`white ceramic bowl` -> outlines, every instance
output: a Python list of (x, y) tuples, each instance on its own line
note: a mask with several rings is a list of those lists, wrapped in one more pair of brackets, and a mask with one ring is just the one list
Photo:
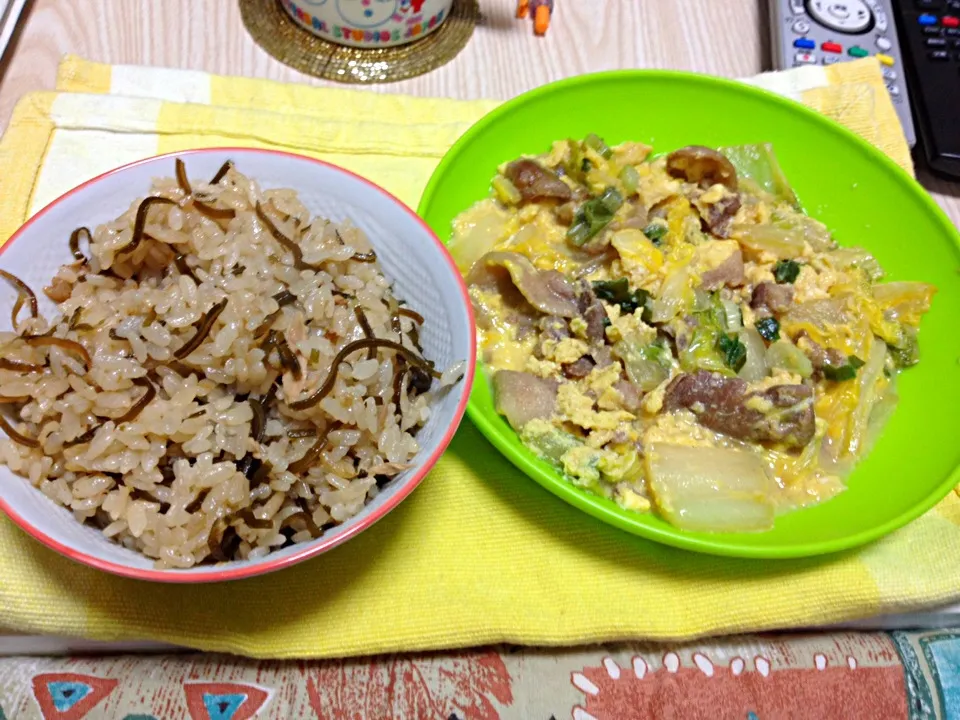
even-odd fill
[(400, 45), (420, 39), (438, 28), (449, 15), (453, 0), (281, 0), (282, 5), (295, 22), (312, 33), (326, 40), (340, 44), (363, 48), (374, 48)]
[[(475, 346), (472, 311), (464, 283), (444, 245), (412, 210), (372, 182), (338, 167), (305, 157), (281, 152), (236, 148), (217, 148), (159, 156), (124, 166), (82, 184), (39, 211), (0, 250), (0, 267), (17, 275), (35, 289), (41, 301), (41, 312), (52, 318), (56, 307), (40, 293), (60, 265), (73, 261), (66, 240), (77, 225), (95, 226), (123, 214), (134, 199), (147, 195), (153, 178), (173, 175), (175, 157), (182, 158), (191, 177), (210, 177), (229, 158), (243, 174), (256, 179), (263, 188), (289, 187), (298, 191), (300, 199), (311, 212), (338, 222), (348, 219), (367, 233), (397, 294), (426, 318), (420, 337), (426, 356), (442, 368), (464, 359), (467, 363), (465, 378), (440, 398), (429, 421), (416, 437), (421, 446), (414, 467), (397, 476), (359, 514), (314, 540), (278, 550), (263, 558), (181, 570), (157, 570), (150, 559), (107, 540), (97, 529), (77, 522), (69, 511), (47, 498), (23, 478), (0, 465), (0, 509), (31, 536), (69, 558), (106, 571), (140, 579), (173, 582), (204, 582), (243, 578), (283, 568), (329, 550), (371, 526), (410, 494), (440, 457), (461, 422), (474, 372)], [(4, 282), (0, 292), (0, 308), (10, 308), (16, 295)], [(9, 329), (9, 311), (0, 311), (0, 328)]]

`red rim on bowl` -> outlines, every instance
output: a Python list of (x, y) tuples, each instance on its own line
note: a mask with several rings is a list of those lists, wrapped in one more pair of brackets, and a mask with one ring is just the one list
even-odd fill
[(451, 255), (433, 230), (407, 205), (379, 185), (351, 171), (324, 161), (284, 151), (231, 146), (197, 149), (161, 154), (129, 163), (101, 174), (79, 185), (51, 202), (27, 220), (0, 248), (0, 256), (36, 222), (65, 199), (105, 178), (152, 161), (199, 155), (236, 153), (275, 155), (315, 163), (354, 178), (394, 203), (411, 217), (431, 239), (455, 277), (470, 322), (469, 347), (466, 370), (462, 381), (463, 394), (455, 410), (453, 419), (436, 449), (382, 506), (352, 527), (328, 538), (322, 537), (312, 543), (304, 543), (304, 548), (276, 560), (267, 559), (260, 563), (233, 568), (187, 571), (176, 569), (162, 570), (131, 567), (93, 556), (63, 544), (37, 529), (16, 512), (0, 494), (0, 509), (26, 533), (46, 546), (71, 559), (88, 566), (120, 576), (142, 580), (171, 583), (199, 583), (242, 579), (277, 571), (322, 554), (345, 542), (373, 525), (402, 502), (420, 483), (446, 450), (462, 420), (466, 409), (475, 372), (476, 338), (473, 312), (466, 285)]

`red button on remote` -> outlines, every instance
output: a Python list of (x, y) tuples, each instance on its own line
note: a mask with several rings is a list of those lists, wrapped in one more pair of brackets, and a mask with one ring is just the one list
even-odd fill
[(826, 52), (835, 53), (842, 53), (842, 46), (839, 44), (831, 42), (824, 42), (821, 46), (822, 51)]
[(943, 16), (941, 23), (944, 27), (953, 28), (960, 27), (960, 18), (953, 16)]

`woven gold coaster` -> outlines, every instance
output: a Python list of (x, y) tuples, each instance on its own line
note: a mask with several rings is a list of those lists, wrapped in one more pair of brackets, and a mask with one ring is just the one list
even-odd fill
[(467, 43), (479, 18), (478, 0), (454, 0), (449, 16), (438, 29), (423, 39), (395, 47), (364, 49), (343, 46), (319, 38), (296, 24), (281, 7), (279, 0), (239, 0), (242, 19), (249, 33), (262, 48), (276, 59), (304, 73), (320, 78), (346, 83), (363, 84), (399, 81), (420, 75), (442, 66), (458, 54)]

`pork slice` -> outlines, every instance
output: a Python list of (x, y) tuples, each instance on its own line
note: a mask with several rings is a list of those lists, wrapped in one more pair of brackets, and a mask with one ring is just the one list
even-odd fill
[(753, 290), (750, 304), (753, 309), (772, 314), (779, 314), (787, 311), (793, 303), (794, 289), (791, 285), (771, 282), (761, 282)]
[(591, 346), (604, 344), (607, 315), (604, 306), (596, 296), (590, 283), (582, 279), (577, 286), (577, 302), (579, 312), (587, 324), (586, 337)]
[(802, 448), (813, 439), (815, 427), (815, 419), (813, 407), (813, 389), (804, 385), (779, 385), (757, 392), (749, 392), (746, 381), (703, 371), (691, 374), (683, 374), (674, 379), (666, 389), (663, 409), (669, 412), (684, 408), (693, 412), (704, 427), (745, 441), (781, 444), (789, 448)]
[(824, 348), (810, 338), (805, 331), (801, 331), (797, 338), (797, 346), (806, 354), (815, 370), (821, 371), (825, 366), (838, 366), (842, 365), (847, 361), (845, 356), (838, 350), (831, 348)]
[(535, 267), (527, 257), (518, 253), (510, 252), (492, 252), (482, 257), (478, 264), (488, 268), (492, 266), (504, 268), (508, 272), (513, 283), (526, 300), (536, 309), (546, 314), (564, 317), (575, 317), (579, 312), (574, 286), (560, 273), (554, 270), (541, 270)]
[(588, 355), (584, 355), (574, 362), (565, 364), (562, 367), (563, 375), (569, 379), (581, 379), (590, 374), (596, 364), (592, 358)]
[(701, 286), (703, 290), (713, 291), (725, 286), (738, 286), (743, 284), (745, 275), (742, 252), (737, 248), (721, 263), (716, 267), (703, 273), (701, 277)]
[(558, 341), (571, 337), (571, 333), (567, 322), (564, 318), (549, 316), (540, 318), (538, 325), (542, 338)]
[(701, 218), (702, 224), (710, 234), (720, 238), (726, 238), (730, 236), (734, 219), (741, 206), (741, 199), (738, 193), (725, 191), (719, 199), (709, 202), (705, 201), (704, 197), (709, 197), (708, 193), (695, 193), (691, 199)]
[(614, 389), (619, 392), (623, 400), (623, 405), (626, 410), (633, 412), (637, 411), (641, 408), (642, 393), (637, 387), (627, 380), (621, 379), (613, 385)]
[(520, 193), (523, 200), (527, 202), (536, 202), (548, 199), (554, 199), (565, 202), (572, 199), (572, 192), (569, 186), (553, 171), (543, 167), (533, 160), (529, 159), (520, 159), (509, 164), (506, 168), (504, 174), (510, 180)]
[(496, 411), (505, 417), (509, 424), (518, 432), (530, 421), (536, 419), (548, 419), (556, 412), (557, 395), (559, 384), (557, 380), (539, 377), (530, 373), (506, 370), (500, 370), (495, 374), (493, 380)]

